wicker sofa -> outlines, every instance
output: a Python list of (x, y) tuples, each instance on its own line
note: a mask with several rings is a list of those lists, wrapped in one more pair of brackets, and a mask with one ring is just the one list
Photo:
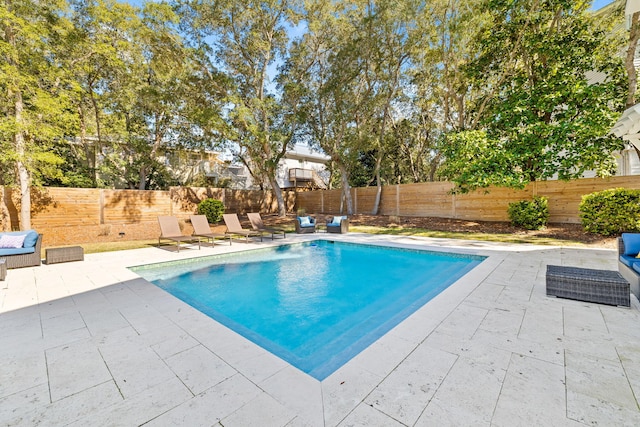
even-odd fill
[(620, 273), (630, 284), (630, 291), (640, 300), (640, 258), (637, 258), (638, 254), (640, 251), (640, 233), (623, 233), (621, 237), (618, 238), (618, 269)]
[(18, 236), (25, 235), (23, 246), (19, 248), (0, 248), (0, 259), (4, 259), (7, 268), (17, 268), (41, 265), (41, 255), (42, 235), (37, 233), (35, 230), (25, 230), (27, 231), (8, 232), (0, 233), (0, 240), (3, 235)]

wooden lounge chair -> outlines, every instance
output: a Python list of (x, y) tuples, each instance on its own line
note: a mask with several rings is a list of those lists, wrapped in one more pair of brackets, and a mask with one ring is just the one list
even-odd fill
[(262, 242), (262, 233), (258, 233), (252, 230), (242, 228), (237, 214), (223, 214), (223, 219), (227, 228), (227, 232), (226, 233), (232, 236), (235, 235), (244, 236), (247, 242), (249, 241), (249, 237), (259, 237)]
[(161, 230), (161, 234), (159, 238), (159, 246), (161, 243), (161, 239), (170, 240), (176, 242), (177, 248), (177, 252), (179, 252), (181, 242), (191, 242), (198, 241), (198, 249), (200, 249), (200, 238), (182, 234), (176, 217), (172, 216), (158, 216), (158, 220)]
[(254, 231), (259, 232), (266, 234), (271, 234), (272, 240), (276, 234), (281, 234), (284, 239), (286, 236), (285, 231), (281, 229), (277, 228), (269, 227), (265, 226), (261, 217), (260, 213), (248, 213), (247, 215)]
[(192, 235), (198, 237), (202, 237), (206, 239), (211, 239), (212, 246), (215, 246), (215, 238), (228, 238), (231, 246), (231, 236), (224, 233), (218, 233), (212, 232), (208, 221), (206, 215), (191, 215), (190, 218), (194, 231)]

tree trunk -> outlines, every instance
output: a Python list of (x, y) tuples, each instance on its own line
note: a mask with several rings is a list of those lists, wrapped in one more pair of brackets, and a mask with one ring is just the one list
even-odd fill
[(346, 167), (340, 162), (339, 167), (341, 175), (342, 187), (342, 192), (347, 204), (347, 215), (353, 215), (353, 206), (350, 189), (351, 188), (348, 179), (348, 173)]
[(278, 204), (278, 217), (286, 217), (286, 207), (281, 188), (277, 182), (275, 176), (268, 178), (270, 179), (270, 183)]
[(626, 108), (629, 108), (635, 104), (635, 96), (637, 89), (637, 75), (634, 63), (636, 49), (640, 35), (640, 24), (639, 26), (640, 11), (633, 13), (631, 20), (631, 25), (629, 38), (629, 42), (626, 54), (625, 63), (625, 67), (627, 72), (628, 82), (628, 90), (626, 104)]
[(8, 207), (7, 206), (7, 199), (9, 196), (9, 192), (6, 186), (0, 186), (0, 231), (11, 231), (11, 221)]
[(87, 168), (89, 169), (90, 173), (91, 180), (93, 187), (97, 187), (97, 180), (96, 157), (95, 145), (87, 141), (86, 123), (86, 119), (84, 109), (82, 106), (82, 102), (81, 100), (78, 109), (80, 125), (80, 142), (84, 152), (86, 160)]
[(377, 188), (376, 195), (374, 202), (374, 205), (372, 211), (372, 215), (376, 215), (378, 214), (381, 197), (382, 187), (380, 172), (382, 157), (381, 150), (377, 153), (375, 172)]
[[(24, 163), (24, 159), (26, 154), (26, 144), (24, 132), (19, 129), (14, 136), (14, 141), (17, 158), (16, 165), (16, 171), (20, 189), (21, 200), (20, 221), (20, 226), (21, 230), (26, 230), (31, 228), (31, 219), (30, 215), (31, 209), (30, 184), (30, 174)], [(15, 120), (19, 128), (23, 121), (22, 115), (24, 106), (21, 92), (17, 91), (15, 95)]]

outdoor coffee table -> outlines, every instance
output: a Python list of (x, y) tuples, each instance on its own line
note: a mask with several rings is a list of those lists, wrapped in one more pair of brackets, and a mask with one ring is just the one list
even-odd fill
[(546, 275), (546, 295), (590, 302), (630, 307), (630, 283), (622, 277), (618, 271), (589, 269), (585, 268), (548, 265)]

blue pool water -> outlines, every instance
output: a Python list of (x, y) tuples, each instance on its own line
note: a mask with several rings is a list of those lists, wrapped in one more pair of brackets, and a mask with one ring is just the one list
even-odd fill
[(481, 262), (485, 257), (390, 248), (319, 240), (311, 242), (202, 258), (186, 262), (150, 265), (133, 268), (139, 275), (319, 380), (325, 378)]

